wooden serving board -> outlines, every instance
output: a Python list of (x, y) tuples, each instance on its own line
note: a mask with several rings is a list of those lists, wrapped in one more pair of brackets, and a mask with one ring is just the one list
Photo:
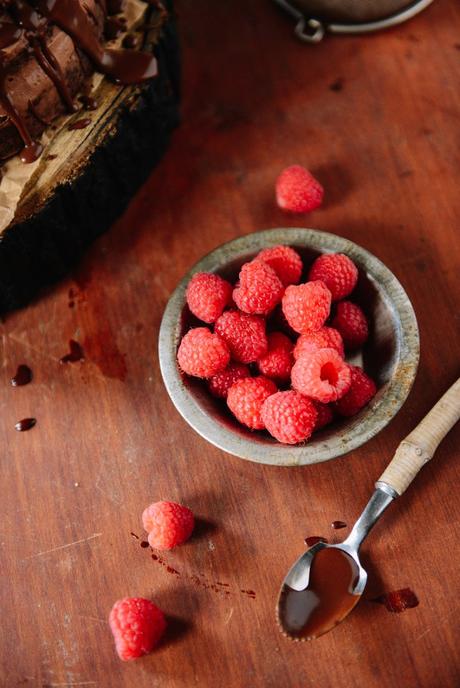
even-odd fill
[[(141, 86), (121, 87), (95, 75), (94, 97), (99, 106), (94, 112), (80, 111), (71, 117), (63, 117), (46, 131), (47, 145), (30, 178), (23, 186), (13, 218), (1, 234), (0, 249), (0, 312), (24, 305), (44, 286), (62, 277), (79, 258), (89, 243), (108, 228), (123, 211), (133, 194), (165, 152), (172, 131), (178, 123), (179, 81), (178, 43), (170, 3), (167, 13), (155, 7), (148, 7), (143, 49), (154, 50), (158, 61), (158, 77)], [(91, 119), (91, 124), (81, 129), (69, 129), (69, 124), (85, 118)]]

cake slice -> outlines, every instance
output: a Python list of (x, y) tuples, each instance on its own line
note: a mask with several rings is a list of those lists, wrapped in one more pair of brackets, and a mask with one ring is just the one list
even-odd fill
[[(38, 0), (2, 2), (0, 36), (12, 34), (13, 39), (6, 48), (1, 48), (4, 85), (12, 78), (22, 80), (22, 89), (8, 91), (28, 126), (29, 137), (39, 146), (32, 164), (23, 164), (17, 151), (24, 157), (24, 139), (4, 109), (0, 130), (0, 147), (4, 158), (0, 173), (0, 313), (27, 304), (41, 288), (64, 276), (80, 258), (88, 244), (109, 227), (126, 207), (132, 195), (158, 162), (167, 148), (172, 130), (179, 122), (179, 49), (171, 1), (113, 0)], [(27, 49), (23, 41), (30, 38), (11, 18), (14, 5), (77, 9), (88, 29), (86, 37), (77, 36), (65, 23), (69, 15), (47, 17), (47, 27), (40, 37), (56, 53), (70, 97), (68, 102), (56, 85), (39, 67), (31, 46)], [(127, 28), (117, 40), (104, 40), (102, 28), (110, 10), (119, 10), (123, 3), (123, 13), (108, 18)], [(82, 110), (82, 92), (86, 103), (91, 102), (90, 111)], [(136, 47), (128, 52), (122, 44)], [(71, 113), (72, 102), (79, 110)]]
[[(34, 162), (43, 150), (37, 138), (59, 115), (78, 110), (74, 100), (95, 68), (121, 84), (139, 83), (156, 75), (156, 62), (153, 55), (140, 51), (105, 48), (104, 25), (109, 10), (104, 0), (1, 0), (0, 9), (0, 160), (19, 153), (24, 164)], [(115, 3), (115, 10), (120, 9), (121, 3)]]

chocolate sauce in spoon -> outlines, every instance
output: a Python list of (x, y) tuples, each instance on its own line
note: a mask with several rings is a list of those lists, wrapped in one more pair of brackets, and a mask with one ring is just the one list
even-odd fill
[(318, 550), (314, 556), (311, 565), (308, 587), (302, 591), (297, 591), (284, 584), (280, 597), (278, 615), (283, 628), (289, 636), (299, 639), (313, 639), (327, 632), (340, 622), (359, 601), (360, 595), (352, 594), (359, 577), (358, 566), (352, 558), (340, 549), (331, 547)]

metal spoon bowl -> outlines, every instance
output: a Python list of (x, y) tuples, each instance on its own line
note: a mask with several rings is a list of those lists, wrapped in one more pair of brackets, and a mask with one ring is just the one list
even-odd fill
[[(330, 544), (319, 542), (302, 554), (290, 569), (283, 582), (278, 599), (277, 612), (278, 623), (285, 634), (296, 640), (308, 640), (316, 638), (330, 630), (344, 619), (358, 603), (367, 583), (367, 573), (361, 564), (359, 557), (359, 548), (362, 542), (382, 513), (398, 494), (389, 485), (379, 485), (348, 537), (342, 544)], [(333, 599), (329, 599), (327, 615), (322, 614), (322, 621), (315, 624), (314, 615), (318, 615), (317, 609), (320, 601), (316, 590), (312, 590), (310, 578), (315, 558), (323, 550), (333, 550), (341, 552), (350, 560), (349, 580), (345, 579), (342, 588), (337, 589), (337, 570), (333, 571), (335, 577), (331, 582), (334, 592)], [(317, 629), (314, 633), (306, 632), (312, 623)], [(344, 576), (349, 575), (345, 569)]]

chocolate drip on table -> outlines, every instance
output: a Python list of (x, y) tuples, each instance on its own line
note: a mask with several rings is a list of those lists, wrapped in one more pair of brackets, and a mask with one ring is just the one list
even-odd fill
[[(39, 65), (53, 83), (69, 112), (75, 112), (76, 108), (60, 65), (47, 45), (47, 36), (53, 23), (71, 37), (77, 47), (87, 55), (97, 70), (105, 74), (118, 83), (125, 85), (140, 83), (157, 75), (157, 59), (151, 54), (143, 51), (106, 49), (97, 34), (90, 16), (76, 0), (8, 0), (0, 3), (3, 13), (7, 19), (0, 21), (0, 102), (8, 117), (16, 128), (24, 144), (20, 157), (25, 164), (36, 161), (43, 151), (43, 146), (32, 138), (26, 123), (16, 107), (8, 91), (7, 72), (5, 67), (4, 50), (18, 42), (22, 37), (26, 39)], [(122, 3), (109, 2), (110, 15), (115, 10), (121, 11)], [(96, 0), (104, 14), (108, 14), (106, 0)]]
[(15, 376), (11, 380), (11, 384), (13, 387), (22, 386), (29, 384), (32, 380), (32, 370), (28, 366), (24, 364), (20, 364), (17, 369)]
[(15, 428), (18, 432), (22, 432), (27, 431), (34, 427), (36, 423), (37, 422), (35, 418), (25, 418), (15, 423)]

